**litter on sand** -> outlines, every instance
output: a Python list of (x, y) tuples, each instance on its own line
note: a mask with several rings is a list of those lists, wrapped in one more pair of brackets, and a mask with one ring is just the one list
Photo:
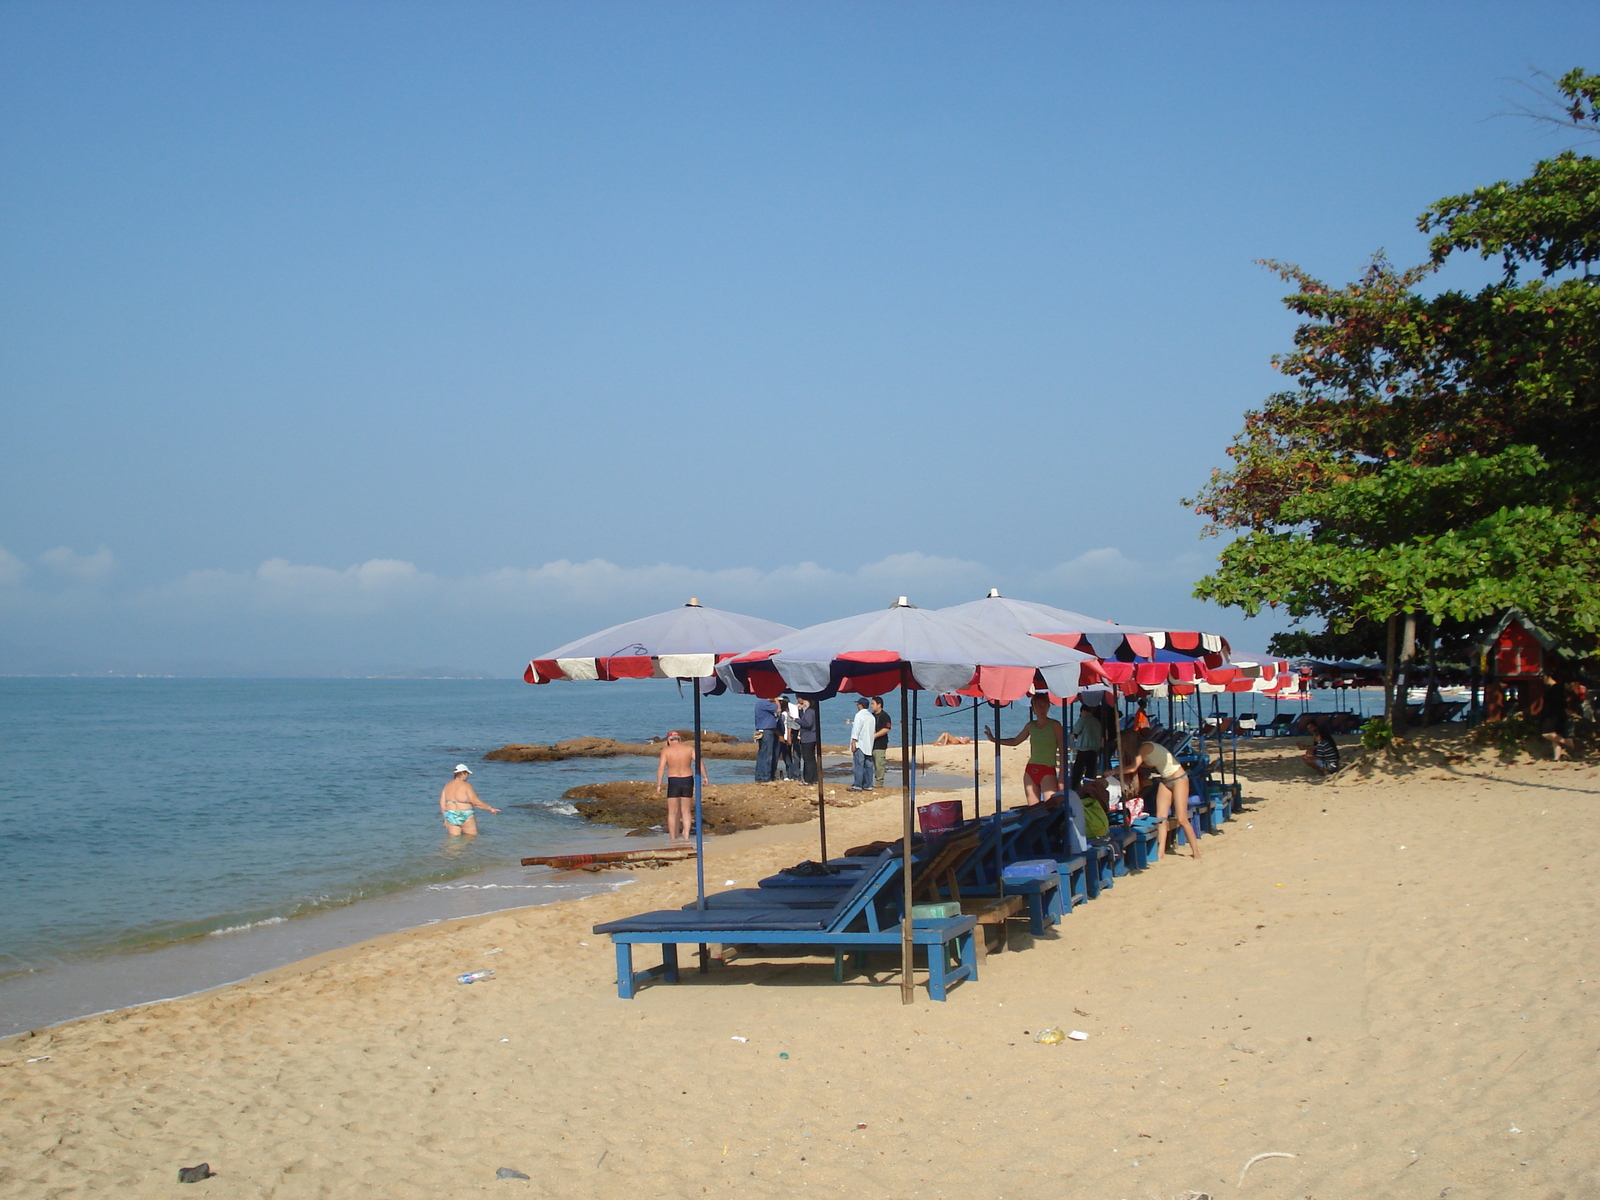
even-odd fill
[(529, 1180), (530, 1176), (515, 1169), (507, 1167), (499, 1167), (496, 1172), (496, 1177), (502, 1179), (512, 1179)]
[(745, 1037), (734, 1035), (731, 1040), (741, 1043), (747, 1043), (749, 1039)]
[(1048, 1045), (1058, 1044), (1065, 1039), (1065, 1035), (1061, 1029), (1056, 1027), (1051, 1027), (1041, 1031), (1034, 1039), (1036, 1043)]
[(1074, 1030), (1065, 1035), (1071, 1040), (1080, 1041), (1088, 1040), (1089, 1036), (1086, 1032)]
[(1253, 1157), (1244, 1164), (1239, 1177), (1238, 1186), (1242, 1187), (1246, 1174), (1255, 1163), (1270, 1158), (1296, 1158), (1295, 1154), (1284, 1152), (1264, 1152)]
[(203, 1163), (190, 1167), (180, 1167), (178, 1171), (178, 1182), (183, 1183), (195, 1183), (212, 1177), (216, 1174), (210, 1170), (209, 1163)]

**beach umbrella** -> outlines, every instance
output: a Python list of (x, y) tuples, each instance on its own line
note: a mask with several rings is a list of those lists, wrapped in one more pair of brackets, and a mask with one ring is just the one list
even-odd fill
[[(949, 607), (941, 611), (996, 628), (1014, 631), (1093, 654), (1100, 662), (1103, 680), (1125, 694), (1145, 692), (1168, 696), (1170, 721), (1172, 688), (1186, 695), (1208, 668), (1220, 667), (1228, 661), (1229, 643), (1219, 635), (1197, 631), (1130, 625), (1098, 619), (1037, 602), (1004, 597), (993, 587), (984, 598)], [(1067, 706), (1077, 697), (1056, 692), (1063, 709), (1063, 727), (1067, 725)], [(1103, 750), (1108, 757), (1115, 731), (1108, 722)], [(1061, 770), (1067, 769), (1063, 744)]]
[[(544, 684), (560, 680), (674, 679), (693, 682), (693, 724), (696, 770), (693, 775), (698, 908), (705, 908), (701, 773), (701, 691), (722, 689), (715, 676), (718, 662), (794, 631), (791, 626), (702, 606), (695, 597), (681, 607), (613, 626), (531, 660), (522, 676), (529, 684)], [(702, 971), (706, 966), (702, 947)]]
[(918, 609), (901, 596), (890, 608), (808, 627), (729, 659), (718, 668), (718, 676), (731, 688), (770, 697), (788, 690), (820, 699), (848, 691), (872, 697), (901, 688), (903, 912), (901, 992), (903, 1003), (912, 1003), (912, 843), (916, 764), (910, 750), (908, 696), (912, 689), (961, 694), (1006, 703), (1043, 688), (1065, 694), (1099, 678), (1098, 665), (1090, 655), (1013, 632), (981, 626), (938, 611)]
[(997, 589), (991, 589), (986, 597), (940, 610), (966, 620), (1029, 635), (1092, 654), (1103, 662), (1105, 679), (1111, 683), (1152, 687), (1171, 682), (1192, 683), (1204, 665), (1218, 666), (1227, 661), (1229, 646), (1222, 636), (1203, 632), (1124, 624), (1102, 620), (1035, 602), (1002, 597)]

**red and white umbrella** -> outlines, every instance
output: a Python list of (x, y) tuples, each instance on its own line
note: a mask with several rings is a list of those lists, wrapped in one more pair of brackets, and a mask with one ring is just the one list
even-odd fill
[(794, 631), (792, 626), (706, 607), (693, 599), (682, 607), (621, 624), (567, 644), (529, 661), (523, 680), (534, 685), (560, 680), (613, 680), (631, 678), (707, 679), (713, 676), (718, 662)]
[[(715, 681), (717, 664), (752, 647), (794, 631), (791, 626), (705, 607), (692, 598), (685, 606), (611, 627), (529, 661), (523, 677), (529, 684), (544, 684), (559, 680), (607, 680), (657, 678), (694, 681), (693, 726), (696, 768), (693, 773), (698, 907), (705, 907), (701, 778), (701, 695), (707, 680)], [(706, 958), (702, 947), (702, 969)]]
[(845, 691), (871, 696), (901, 688), (901, 719), (904, 899), (901, 989), (903, 1003), (912, 1003), (912, 842), (916, 763), (910, 749), (907, 695), (912, 689), (963, 694), (1004, 704), (1039, 689), (1068, 693), (1100, 677), (1098, 665), (1091, 655), (1022, 634), (972, 623), (944, 612), (914, 608), (903, 596), (890, 608), (805, 628), (728, 660), (718, 668), (719, 677), (732, 689), (770, 696), (789, 690), (819, 698)]
[(1172, 684), (1189, 684), (1201, 679), (1206, 668), (1220, 667), (1228, 661), (1229, 643), (1219, 635), (1202, 632), (1117, 624), (1035, 602), (1006, 598), (993, 588), (985, 598), (949, 607), (940, 611), (998, 629), (1021, 633), (1088, 653), (1099, 659), (1103, 680), (1129, 692)]

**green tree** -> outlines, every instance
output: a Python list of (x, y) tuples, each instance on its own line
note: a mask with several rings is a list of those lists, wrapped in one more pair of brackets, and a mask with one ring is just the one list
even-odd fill
[[(1571, 636), (1600, 632), (1600, 489), (1593, 466), (1600, 458), (1600, 281), (1589, 272), (1600, 251), (1600, 161), (1568, 151), (1535, 166), (1529, 178), (1443, 199), (1421, 214), (1419, 227), (1433, 234), (1430, 263), (1398, 271), (1380, 254), (1356, 282), (1335, 289), (1289, 265), (1268, 263), (1297, 288), (1284, 302), (1303, 318), (1291, 352), (1274, 360), (1296, 387), (1268, 398), (1227, 449), (1231, 460), (1190, 503), (1211, 520), (1211, 531), (1237, 533), (1195, 594), (1257, 614), (1263, 607), (1283, 608), (1298, 621), (1320, 616), (1334, 635), (1368, 622), (1385, 625), (1392, 682), (1397, 624), (1405, 613), (1470, 625), (1514, 604)], [(1503, 263), (1502, 279), (1472, 294), (1448, 290), (1429, 298), (1416, 289), (1454, 253), (1472, 251)], [(1559, 81), (1573, 123), (1600, 128), (1600, 78), (1578, 70)]]

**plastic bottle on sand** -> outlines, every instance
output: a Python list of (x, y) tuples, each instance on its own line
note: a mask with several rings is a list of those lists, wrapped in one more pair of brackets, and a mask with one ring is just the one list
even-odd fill
[(494, 970), (480, 970), (463, 974), (457, 977), (458, 983), (465, 985), (491, 978), (494, 974)]

